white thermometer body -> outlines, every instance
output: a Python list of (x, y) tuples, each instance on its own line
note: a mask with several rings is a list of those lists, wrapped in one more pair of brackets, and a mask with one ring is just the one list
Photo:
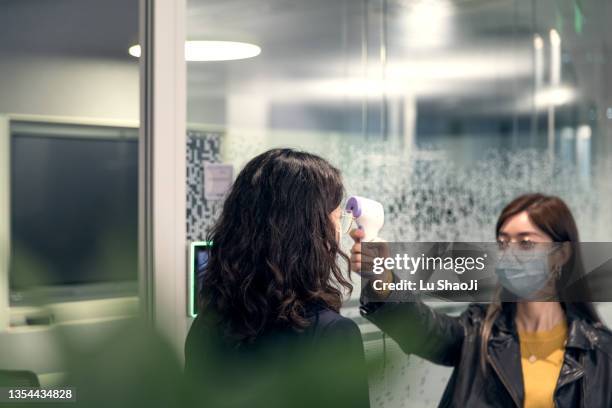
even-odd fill
[(361, 242), (368, 242), (383, 241), (379, 237), (379, 233), (384, 224), (384, 209), (381, 203), (377, 201), (363, 197), (357, 196), (351, 196), (347, 201), (345, 210), (353, 215), (353, 217), (359, 228), (364, 231), (364, 236)]

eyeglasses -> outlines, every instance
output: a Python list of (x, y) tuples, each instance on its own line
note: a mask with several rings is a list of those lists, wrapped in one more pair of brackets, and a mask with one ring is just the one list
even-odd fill
[(503, 241), (498, 241), (498, 259), (501, 259), (506, 256), (511, 256), (518, 260), (523, 262), (531, 260), (538, 257), (547, 256), (551, 254), (561, 246), (561, 243), (557, 242), (544, 242), (522, 241), (517, 242)]
[(341, 233), (349, 233), (353, 226), (355, 218), (354, 217), (352, 213), (345, 210), (342, 210), (340, 217)]

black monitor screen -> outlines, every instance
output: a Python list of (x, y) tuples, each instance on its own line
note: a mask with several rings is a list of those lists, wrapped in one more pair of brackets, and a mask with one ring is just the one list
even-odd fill
[(24, 291), (31, 288), (64, 285), (75, 285), (106, 282), (133, 281), (137, 280), (138, 229), (138, 143), (136, 138), (98, 138), (86, 135), (63, 137), (18, 133), (11, 137), (10, 175), (11, 243), (10, 283), (12, 291)]

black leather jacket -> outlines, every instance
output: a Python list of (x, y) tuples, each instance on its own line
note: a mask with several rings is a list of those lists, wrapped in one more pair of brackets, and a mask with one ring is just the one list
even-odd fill
[[(518, 336), (513, 318), (501, 313), (494, 323), (488, 346), (489, 362), (484, 372), (481, 366), (480, 328), (486, 313), (486, 305), (472, 304), (457, 318), (434, 311), (421, 302), (407, 303), (367, 303), (362, 305), (361, 311), (364, 316), (397, 342), (405, 353), (418, 355), (435, 363), (455, 367), (441, 399), (439, 407), (523, 407), (524, 393)], [(556, 408), (581, 407), (612, 407), (612, 333), (600, 323), (592, 324), (568, 313), (568, 335), (564, 360), (554, 395), (554, 400)]]

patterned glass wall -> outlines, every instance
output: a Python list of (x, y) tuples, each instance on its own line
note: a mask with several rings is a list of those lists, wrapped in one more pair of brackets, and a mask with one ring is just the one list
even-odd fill
[[(190, 239), (201, 240), (221, 202), (206, 203), (203, 199), (203, 160), (232, 162), (237, 170), (254, 155), (274, 146), (291, 146), (320, 154), (342, 170), (347, 191), (375, 198), (384, 203), (386, 223), (381, 236), (390, 241), (443, 241), (447, 240), (478, 241), (492, 241), (495, 222), (502, 207), (519, 193), (537, 191), (558, 195), (566, 200), (576, 216), (584, 241), (603, 241), (610, 239), (612, 187), (607, 178), (593, 175), (612, 174), (612, 160), (602, 158), (590, 174), (583, 174), (579, 167), (531, 149), (511, 151), (491, 148), (483, 150), (481, 157), (469, 165), (458, 163), (449, 153), (439, 149), (417, 149), (410, 151), (386, 142), (365, 140), (356, 144), (346, 144), (346, 136), (329, 135), (313, 144), (313, 136), (296, 139), (282, 134), (262, 140), (253, 135), (243, 136), (189, 132), (189, 210), (188, 232)], [(372, 379), (372, 398), (375, 407), (436, 406), (451, 369), (433, 365), (415, 356), (405, 356), (394, 343), (359, 316), (357, 309), (357, 289), (345, 306), (344, 314), (355, 319), (361, 326), (368, 356), (373, 359), (384, 355), (384, 364), (379, 362)], [(464, 306), (435, 305), (454, 314)], [(349, 249), (351, 242), (345, 237), (344, 246)]]

